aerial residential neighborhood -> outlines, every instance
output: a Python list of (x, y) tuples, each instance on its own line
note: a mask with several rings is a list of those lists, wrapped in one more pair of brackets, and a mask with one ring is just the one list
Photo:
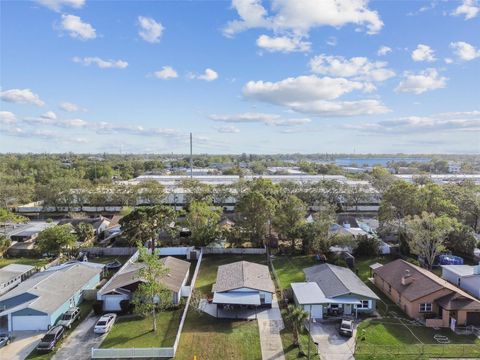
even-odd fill
[(225, 0), (221, 1), (109, 0), (0, 0), (0, 360), (174, 359), (179, 360), (401, 360), (480, 359), (480, 0), (375, 1), (371, 0)]

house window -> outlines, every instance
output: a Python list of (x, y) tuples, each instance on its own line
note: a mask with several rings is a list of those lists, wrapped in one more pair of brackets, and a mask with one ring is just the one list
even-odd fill
[(431, 312), (432, 310), (432, 304), (430, 303), (421, 303), (420, 306), (420, 312)]
[(388, 288), (388, 293), (391, 293), (391, 290), (392, 288), (390, 284)]
[(369, 301), (367, 300), (360, 300), (361, 304), (357, 304), (356, 307), (358, 309), (368, 309), (369, 307)]
[(457, 285), (458, 286), (460, 287), (461, 285), (461, 278), (458, 278)]
[(333, 309), (338, 309), (339, 305), (337, 304), (330, 304), (330, 308)]

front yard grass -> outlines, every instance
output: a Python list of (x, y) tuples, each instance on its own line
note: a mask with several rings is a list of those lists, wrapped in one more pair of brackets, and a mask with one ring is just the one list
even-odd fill
[(171, 310), (167, 310), (157, 314), (157, 332), (153, 332), (152, 327), (152, 319), (149, 317), (131, 316), (119, 318), (101, 345), (101, 348), (136, 348), (159, 347), (169, 347), (173, 346), (180, 321), (183, 307)]
[(37, 353), (35, 349), (27, 356), (26, 360), (47, 360), (51, 359), (58, 349), (62, 346), (63, 342), (81, 322), (89, 315), (92, 310), (93, 301), (84, 301), (79, 305), (80, 311), (80, 319), (73, 323), (71, 328), (65, 331), (63, 340), (59, 342), (53, 351), (48, 353)]
[(53, 260), (54, 259), (48, 258), (35, 258), (20, 257), (16, 258), (0, 258), (0, 268), (1, 268), (10, 264), (16, 264), (29, 265), (37, 267), (41, 267), (47, 264)]
[[(235, 360), (239, 359), (252, 360), (261, 359), (261, 351), (258, 324), (256, 320), (248, 321), (228, 319), (218, 319), (192, 309), (188, 312), (182, 333), (180, 343), (175, 358), (183, 360), (190, 360), (196, 355), (198, 359), (208, 360), (225, 359)], [(266, 264), (266, 255), (231, 255), (227, 256), (215, 255), (203, 256), (203, 258), (195, 286), (196, 290), (203, 299), (211, 293), (212, 286), (216, 279), (218, 266), (242, 260), (259, 263)]]

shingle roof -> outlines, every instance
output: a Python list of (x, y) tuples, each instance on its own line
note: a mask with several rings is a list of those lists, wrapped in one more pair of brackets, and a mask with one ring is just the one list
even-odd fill
[(255, 263), (244, 261), (239, 261), (230, 264), (222, 265), (218, 267), (216, 283), (213, 286), (212, 291), (217, 292), (222, 292), (242, 288), (248, 288), (272, 293), (276, 291), (267, 266)]
[(462, 310), (480, 310), (480, 302), (475, 300), (471, 298), (468, 298), (464, 296), (454, 292), (445, 296), (441, 298), (436, 301), (438, 305), (439, 305), (446, 310), (451, 310), (455, 311)]
[(362, 282), (350, 269), (330, 264), (322, 264), (304, 269), (304, 271), (307, 281), (312, 282), (316, 282), (326, 297), (331, 298), (348, 294), (355, 294), (375, 299), (378, 299), (375, 293)]
[[(464, 291), (437, 276), (428, 270), (412, 264), (401, 259), (397, 259), (373, 271), (387, 282), (398, 292), (409, 301), (413, 301), (443, 289), (447, 289), (473, 301), (480, 303), (479, 301)], [(414, 281), (406, 285), (402, 285), (402, 278), (406, 272), (407, 269), (409, 271)]]
[[(159, 260), (169, 270), (167, 275), (162, 277), (159, 281), (161, 283), (167, 288), (175, 292), (179, 292), (186, 276), (190, 268), (190, 263), (188, 262), (174, 257), (168, 256)], [(115, 275), (107, 285), (98, 292), (101, 294), (106, 294), (117, 289), (139, 282), (144, 281), (140, 275), (140, 269), (142, 269), (146, 266), (142, 263), (134, 262), (129, 264)]]

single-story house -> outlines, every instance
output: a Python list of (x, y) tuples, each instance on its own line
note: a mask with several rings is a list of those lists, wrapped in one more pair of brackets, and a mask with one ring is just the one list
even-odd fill
[(94, 229), (95, 235), (98, 235), (107, 229), (110, 224), (110, 220), (109, 219), (102, 216), (99, 217), (91, 218), (64, 219), (59, 221), (57, 225), (62, 225), (69, 224), (75, 227), (81, 224), (88, 224), (92, 225), (93, 229)]
[(0, 269), (0, 295), (4, 294), (13, 288), (26, 279), (36, 271), (34, 266), (18, 264), (10, 264)]
[[(103, 301), (103, 310), (110, 312), (121, 311), (120, 303), (124, 300), (132, 300), (133, 294), (138, 287), (143, 281), (141, 277), (140, 270), (146, 266), (143, 263), (137, 262), (134, 256), (97, 292), (97, 299)], [(186, 286), (189, 276), (190, 266), (190, 262), (170, 256), (168, 256), (160, 259), (160, 262), (168, 269), (168, 273), (158, 281), (172, 292), (172, 304), (178, 304), (183, 295), (188, 295)]]
[(312, 317), (321, 318), (331, 315), (349, 315), (356, 316), (360, 313), (372, 313), (376, 307), (376, 301), (379, 300), (378, 296), (367, 286), (348, 268), (325, 263), (304, 269), (304, 273), (307, 281), (306, 283), (293, 283), (292, 287), (295, 303), (302, 306), (308, 311), (310, 310), (310, 305), (317, 305), (312, 310)]
[(55, 225), (55, 222), (37, 221), (32, 221), (25, 224), (16, 225), (11, 229), (7, 232), (7, 237), (9, 237), (12, 242), (22, 242), (33, 241), (37, 237), (39, 233), (47, 228)]
[(24, 331), (29, 330), (44, 331), (53, 326), (62, 314), (71, 307), (76, 306), (83, 301), (83, 290), (94, 289), (99, 282), (104, 265), (85, 262), (69, 262), (35, 274), (4, 295), (0, 297), (0, 329), (8, 331)]
[(422, 322), (431, 327), (450, 327), (472, 325), (480, 325), (480, 301), (469, 294), (425, 269), (407, 262), (401, 259), (397, 259), (380, 267), (373, 269), (374, 284), (383, 292), (410, 317)]
[(216, 281), (212, 288), (213, 296), (213, 303), (220, 307), (231, 306), (254, 306), (271, 307), (273, 295), (275, 291), (275, 287), (271, 278), (268, 266), (245, 261), (239, 261), (229, 264), (218, 266)]
[(475, 266), (463, 265), (442, 265), (442, 278), (464, 290), (475, 297), (480, 299), (480, 264)]

